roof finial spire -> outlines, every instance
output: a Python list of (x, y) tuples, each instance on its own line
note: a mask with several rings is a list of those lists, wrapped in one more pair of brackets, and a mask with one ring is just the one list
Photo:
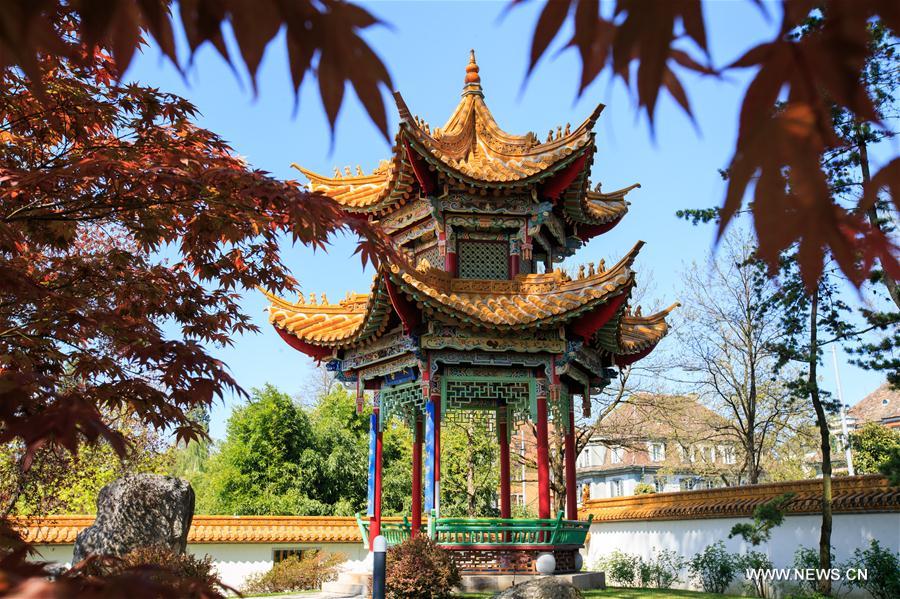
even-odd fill
[(479, 73), (479, 68), (476, 61), (474, 48), (470, 52), (469, 62), (466, 67), (464, 94), (471, 93), (476, 93), (480, 95), (482, 91), (480, 83), (481, 81)]

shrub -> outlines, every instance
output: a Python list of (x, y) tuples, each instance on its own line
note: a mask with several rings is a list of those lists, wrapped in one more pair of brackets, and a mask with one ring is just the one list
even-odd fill
[[(740, 568), (746, 571), (751, 570), (761, 570), (772, 569), (774, 566), (770, 559), (764, 553), (757, 551), (751, 551), (737, 559)], [(768, 583), (760, 577), (751, 578), (747, 577), (746, 587), (757, 597), (764, 598), (768, 597), (770, 593), (770, 587)]]
[(671, 550), (663, 550), (647, 561), (637, 555), (625, 553), (617, 550), (598, 562), (597, 567), (605, 572), (607, 580), (617, 586), (634, 587), (668, 588), (678, 580), (678, 573), (684, 566), (684, 559)]
[(639, 569), (640, 573), (640, 586), (647, 588), (656, 588), (660, 589), (669, 588), (678, 580), (678, 576), (686, 561), (673, 550), (663, 550), (648, 560), (640, 559)]
[(242, 589), (246, 594), (278, 593), (320, 589), (323, 583), (336, 578), (340, 564), (346, 560), (346, 556), (339, 553), (329, 553), (314, 551), (307, 554), (301, 558), (295, 555), (290, 556), (275, 564), (269, 571), (248, 577)]
[(644, 482), (642, 482), (635, 485), (634, 490), (634, 495), (647, 494), (654, 494), (656, 491), (655, 487), (651, 484)]
[(640, 565), (642, 561), (639, 556), (615, 550), (608, 556), (598, 562), (597, 569), (603, 570), (608, 581), (616, 586), (632, 587), (637, 586), (638, 582)]
[(448, 551), (441, 548), (425, 535), (417, 535), (406, 540), (401, 544), (389, 549), (387, 556), (386, 595), (388, 599), (443, 599), (451, 597), (452, 590), (461, 583), (460, 574)]
[(705, 592), (723, 594), (735, 577), (739, 567), (737, 556), (726, 551), (722, 540), (706, 547), (702, 552), (695, 554), (688, 564), (690, 574), (700, 582)]
[(852, 587), (863, 589), (869, 593), (875, 599), (895, 599), (900, 597), (900, 554), (883, 548), (877, 540), (873, 539), (867, 549), (863, 550), (857, 549), (846, 567), (866, 571), (866, 580), (848, 579), (848, 584)]
[[(797, 549), (794, 555), (793, 564), (794, 569), (803, 570), (819, 568), (819, 550), (807, 547), (802, 547)], [(817, 581), (813, 580), (798, 579), (797, 582), (802, 597), (809, 597), (817, 594)]]
[(161, 585), (167, 587), (167, 592), (177, 593), (178, 597), (223, 597), (227, 588), (223, 585), (216, 572), (210, 556), (206, 555), (201, 558), (191, 554), (178, 553), (159, 545), (134, 549), (120, 558), (104, 558), (89, 563), (84, 573), (110, 577), (131, 574), (141, 574), (151, 586)]

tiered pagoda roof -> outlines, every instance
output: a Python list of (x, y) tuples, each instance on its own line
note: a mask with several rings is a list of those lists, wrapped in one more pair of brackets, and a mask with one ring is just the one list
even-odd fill
[(467, 213), (476, 228), (483, 216), (521, 218), (525, 237), (535, 237), (550, 262), (573, 253), (583, 242), (614, 227), (629, 210), (625, 197), (637, 184), (609, 193), (588, 189), (595, 146), (593, 127), (604, 106), (600, 104), (578, 127), (556, 127), (542, 142), (534, 132), (515, 136), (502, 130), (486, 105), (474, 52), (467, 67), (463, 97), (444, 127), (434, 128), (412, 114), (399, 93), (394, 93), (401, 121), (391, 156), (370, 174), (352, 173), (349, 167), (328, 177), (297, 167), (309, 180), (309, 190), (329, 195), (350, 213), (365, 214), (379, 223), (411, 257), (409, 262), (386, 263), (375, 276), (370, 294), (351, 294), (335, 304), (311, 295), (291, 302), (270, 295), (269, 319), (287, 342), (319, 360), (349, 348), (365, 347), (399, 326), (408, 331), (425, 320), (501, 334), (564, 327), (567, 338), (576, 339), (606, 357), (608, 365), (624, 365), (646, 355), (668, 331), (665, 317), (673, 308), (645, 317), (627, 305), (636, 278), (632, 267), (642, 241), (612, 266), (582, 268), (576, 277), (555, 269), (541, 274), (517, 274), (507, 280), (460, 278), (435, 261), (435, 254), (419, 259), (413, 248), (418, 239), (438, 239), (449, 220), (467, 211), (452, 203), (456, 197), (472, 198), (481, 204)]

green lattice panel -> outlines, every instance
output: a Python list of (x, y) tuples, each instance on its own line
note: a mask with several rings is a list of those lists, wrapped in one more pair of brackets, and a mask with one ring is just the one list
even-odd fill
[(442, 414), (442, 420), (469, 428), (475, 430), (485, 430), (488, 432), (496, 432), (496, 412), (484, 410), (451, 410), (444, 417)]
[(410, 427), (414, 425), (415, 419), (418, 414), (424, 413), (425, 402), (421, 385), (418, 381), (414, 381), (392, 387), (381, 389), (379, 400), (381, 417), (379, 425), (383, 429), (385, 423), (395, 416), (399, 418)]
[(459, 245), (459, 279), (492, 279), (501, 280), (509, 278), (508, 253), (508, 242), (499, 242), (460, 240)]
[(561, 427), (567, 432), (569, 428), (569, 421), (568, 417), (569, 405), (573, 398), (564, 387), (560, 392), (560, 396), (558, 401), (548, 401), (548, 408), (549, 416), (556, 426)]
[(507, 407), (508, 435), (515, 429), (517, 423), (524, 422), (534, 417), (535, 380), (509, 377), (445, 376), (441, 378), (442, 415), (448, 415), (454, 411), (470, 411), (474, 410), (496, 412), (497, 406), (504, 403)]

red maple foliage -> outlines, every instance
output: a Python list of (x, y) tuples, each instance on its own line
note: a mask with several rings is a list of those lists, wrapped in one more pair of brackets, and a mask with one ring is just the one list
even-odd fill
[[(99, 408), (117, 410), (125, 406), (151, 426), (172, 428), (181, 439), (199, 434), (185, 411), (237, 387), (224, 366), (207, 352), (202, 343), (227, 344), (235, 335), (255, 328), (239, 307), (239, 291), (260, 286), (279, 290), (296, 284), (280, 259), (278, 241), (286, 234), (294, 241), (322, 247), (334, 231), (351, 227), (369, 237), (362, 247), (364, 260), (370, 257), (369, 244), (383, 241), (364, 221), (352, 220), (329, 198), (307, 193), (292, 181), (280, 181), (247, 166), (218, 136), (191, 123), (196, 109), (182, 98), (137, 85), (117, 86), (115, 61), (100, 48), (76, 61), (50, 56), (41, 58), (42, 92), (39, 98), (20, 72), (9, 68), (0, 73), (3, 100), (0, 104), (0, 300), (0, 442), (19, 437), (34, 449), (50, 441), (74, 451), (80, 437), (90, 440), (103, 436), (124, 452), (121, 438), (103, 423)], [(77, 22), (65, 17), (56, 26), (72, 33)], [(165, 326), (180, 328), (183, 339), (168, 339)]]
[[(19, 0), (0, 3), (0, 68), (18, 66), (39, 93), (44, 76), (41, 56), (51, 54), (78, 61), (84, 54), (66, 38), (75, 37), (88, 48), (88, 56), (95, 48), (107, 47), (122, 73), (126, 70), (145, 33), (151, 36), (164, 54), (182, 69), (175, 45), (174, 26), (179, 24), (184, 30), (192, 57), (198, 48), (207, 43), (211, 44), (227, 62), (233, 64), (223, 38), (223, 30), (227, 27), (232, 31), (240, 50), (240, 56), (253, 81), (265, 50), (279, 32), (284, 29), (290, 71), (296, 95), (308, 72), (315, 69), (322, 100), (332, 127), (342, 104), (345, 85), (348, 81), (384, 137), (388, 138), (386, 111), (380, 91), (381, 86), (391, 88), (390, 76), (380, 59), (359, 35), (359, 31), (380, 23), (371, 14), (358, 6), (337, 0), (190, 0), (131, 0), (104, 2), (86, 0)], [(64, 35), (53, 25), (62, 13), (74, 17), (77, 26)], [(177, 14), (173, 14), (172, 6), (177, 6)]]
[[(865, 213), (877, 193), (887, 188), (900, 209), (900, 159), (895, 159), (874, 176), (859, 206), (846, 208), (835, 202), (822, 165), (823, 152), (844, 143), (834, 135), (832, 103), (851, 112), (862, 122), (880, 122), (863, 83), (871, 19), (878, 18), (890, 29), (900, 31), (900, 13), (896, 0), (863, 0), (824, 2), (817, 0), (782, 0), (782, 22), (775, 38), (748, 50), (740, 59), (720, 70), (711, 67), (701, 0), (616, 0), (608, 17), (601, 13), (599, 0), (547, 0), (534, 31), (529, 68), (530, 72), (570, 18), (575, 28), (568, 46), (578, 49), (582, 62), (581, 91), (607, 67), (633, 89), (652, 123), (660, 90), (666, 89), (690, 116), (689, 100), (673, 67), (709, 74), (744, 68), (757, 69), (742, 103), (739, 135), (729, 170), (731, 174), (721, 216), (720, 236), (743, 203), (745, 194), (752, 189), (753, 199), (750, 204), (762, 258), (774, 269), (782, 252), (797, 242), (804, 281), (811, 287), (821, 274), (825, 252), (829, 250), (848, 279), (858, 286), (866, 279), (876, 259), (893, 278), (900, 274), (898, 250), (879, 229), (865, 221)], [(790, 35), (817, 9), (824, 13), (823, 27), (813, 35)], [(693, 46), (697, 50), (695, 58), (684, 48)], [(776, 110), (776, 105), (784, 98), (783, 108)]]
[[(75, 453), (80, 442), (106, 438), (121, 455), (128, 449), (122, 435), (104, 421), (102, 414), (124, 410), (148, 425), (190, 440), (204, 434), (187, 411), (229, 391), (243, 391), (206, 347), (231, 343), (233, 336), (256, 328), (240, 307), (240, 292), (261, 286), (279, 291), (297, 285), (282, 262), (278, 244), (285, 239), (322, 248), (337, 230), (359, 232), (362, 263), (392, 249), (375, 228), (346, 214), (330, 198), (308, 193), (293, 181), (281, 181), (248, 166), (216, 135), (193, 124), (196, 109), (184, 99), (146, 86), (117, 84), (119, 68), (104, 47), (85, 47), (78, 37), (78, 15), (61, 13), (52, 23), (67, 51), (39, 56), (40, 87), (32, 84), (20, 69), (0, 70), (0, 286), (0, 442), (15, 440), (25, 443), (29, 455), (50, 443)], [(116, 589), (131, 588), (144, 575), (138, 570), (107, 579), (84, 577), (76, 570), (52, 584), (34, 578), (42, 573), (23, 562), (23, 549), (0, 554), (0, 591), (27, 596), (116, 596)], [(161, 596), (156, 585), (146, 586), (149, 596)]]

